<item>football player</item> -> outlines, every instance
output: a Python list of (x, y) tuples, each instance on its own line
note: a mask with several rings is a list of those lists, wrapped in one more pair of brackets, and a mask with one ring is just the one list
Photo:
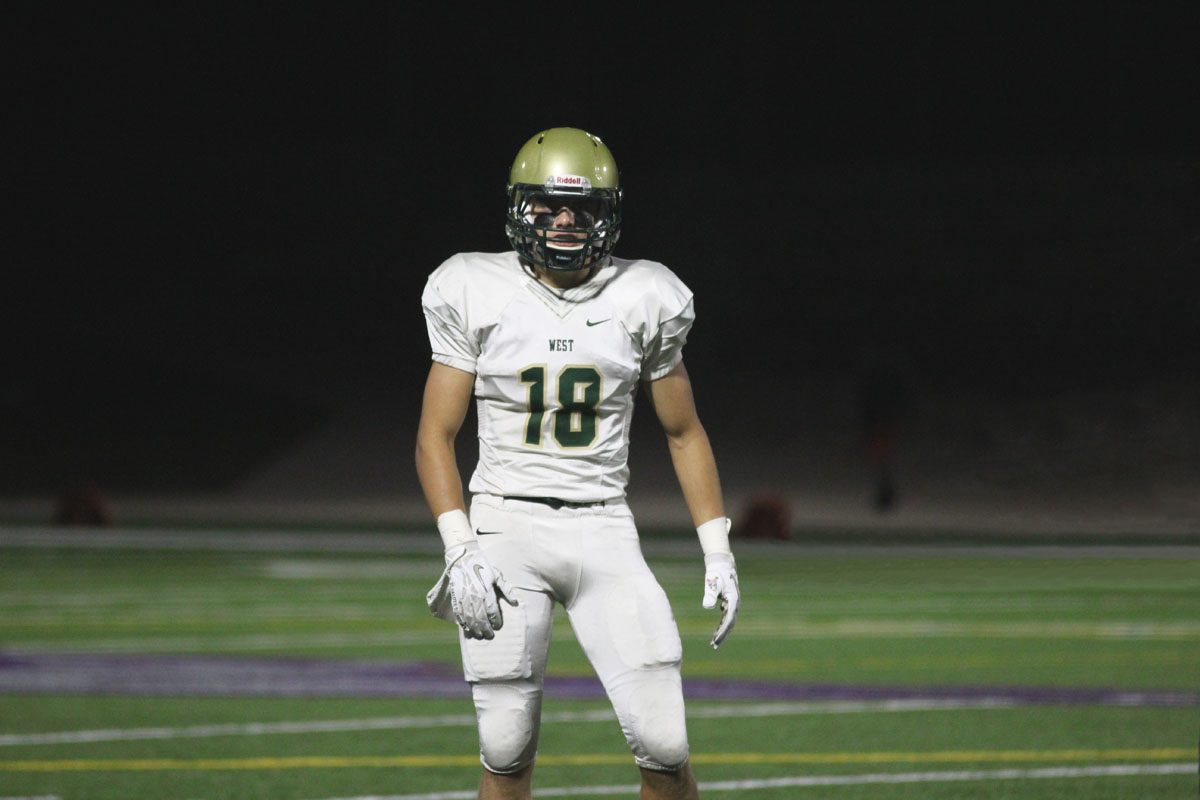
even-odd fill
[[(432, 351), (417, 439), (416, 464), (422, 488), (444, 542), (446, 569), (427, 597), (431, 612), (458, 624), (463, 667), (476, 707), (483, 770), (479, 798), (530, 798), (554, 603), (563, 605), (577, 638), (605, 688), (642, 777), (642, 798), (696, 798), (698, 789), (690, 767), (681, 679), (681, 641), (668, 598), (643, 558), (634, 519), (626, 502), (627, 458), (635, 392), (642, 386), (660, 420), (705, 563), (702, 607), (722, 609), (710, 646), (719, 647), (738, 617), (739, 591), (719, 477), (709, 440), (697, 414), (681, 352), (694, 319), (692, 292), (669, 268), (654, 261), (612, 256), (621, 231), (622, 192), (616, 163), (608, 147), (596, 136), (576, 128), (550, 128), (531, 137), (517, 153), (509, 176), (506, 231), (513, 250), (501, 253), (460, 253), (448, 259), (429, 275), (422, 299)], [(453, 447), (473, 396), (477, 403), (479, 458), (468, 487), (471, 498), (469, 518)]]

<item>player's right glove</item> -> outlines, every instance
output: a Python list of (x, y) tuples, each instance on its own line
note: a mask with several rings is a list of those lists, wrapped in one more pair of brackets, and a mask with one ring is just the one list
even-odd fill
[(512, 587), (499, 571), (494, 569), (484, 556), (477, 542), (463, 546), (459, 553), (447, 553), (451, 606), (455, 620), (468, 638), (493, 639), (495, 631), (503, 627), (503, 615), (499, 602), (500, 598), (514, 607), (518, 604)]
[(514, 607), (518, 605), (513, 588), (503, 576), (488, 562), (466, 521), (465, 515), (461, 511), (448, 513), (439, 519), (439, 529), (447, 543), (445, 554), (446, 567), (436, 584), (425, 596), (430, 612), (442, 619), (453, 619), (460, 627), (467, 638), (493, 639), (495, 631), (503, 627), (503, 616), (499, 600), (502, 599)]

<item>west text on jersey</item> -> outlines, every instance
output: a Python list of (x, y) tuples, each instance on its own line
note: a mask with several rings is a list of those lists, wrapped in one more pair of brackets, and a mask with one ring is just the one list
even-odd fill
[(573, 351), (573, 339), (549, 339), (549, 350), (559, 352)]

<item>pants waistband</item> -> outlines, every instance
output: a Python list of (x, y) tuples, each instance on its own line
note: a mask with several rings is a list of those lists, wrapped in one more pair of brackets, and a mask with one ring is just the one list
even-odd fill
[(580, 503), (574, 500), (561, 500), (557, 498), (532, 498), (519, 494), (505, 494), (501, 496), (506, 500), (520, 500), (524, 503), (540, 503), (541, 505), (550, 506), (553, 510), (564, 509), (590, 509), (590, 507), (604, 507), (605, 500), (590, 500), (585, 503)]
[(607, 502), (603, 500), (582, 502), (576, 501), (569, 501), (551, 497), (516, 496), (506, 495), (502, 499), (542, 504), (557, 510), (563, 508), (577, 508), (604, 507)]
[(632, 518), (632, 513), (625, 498), (621, 496), (593, 501), (568, 501), (561, 498), (541, 497), (522, 495), (506, 495), (483, 493), (474, 493), (471, 498), (472, 510), (476, 504), (482, 507), (513, 513), (556, 519), (567, 517), (595, 517)]

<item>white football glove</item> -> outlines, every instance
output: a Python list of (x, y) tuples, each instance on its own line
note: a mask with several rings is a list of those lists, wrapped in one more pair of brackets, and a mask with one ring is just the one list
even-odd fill
[(487, 561), (476, 541), (451, 547), (445, 554), (447, 566), (438, 582), (427, 595), (427, 602), (432, 613), (443, 618), (451, 616), (462, 629), (467, 638), (491, 640), (495, 632), (503, 627), (503, 614), (498, 600), (502, 599), (515, 608), (518, 604), (513, 588), (503, 576)]
[(718, 649), (736, 622), (740, 599), (738, 580), (733, 556), (729, 553), (716, 552), (705, 555), (705, 586), (702, 604), (704, 609), (713, 609), (720, 599), (722, 615), (713, 637), (710, 643), (714, 650)]

